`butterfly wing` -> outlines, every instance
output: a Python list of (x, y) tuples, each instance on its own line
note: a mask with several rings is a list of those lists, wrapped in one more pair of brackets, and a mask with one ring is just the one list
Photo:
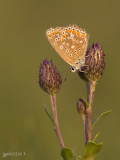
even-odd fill
[(87, 35), (86, 31), (76, 26), (72, 25), (73, 26), (64, 27), (60, 27), (52, 28), (48, 29), (46, 33), (46, 37), (47, 37), (50, 43), (63, 60), (69, 64), (69, 65), (74, 66), (76, 62), (80, 59), (84, 58), (86, 52), (88, 39), (88, 35)]

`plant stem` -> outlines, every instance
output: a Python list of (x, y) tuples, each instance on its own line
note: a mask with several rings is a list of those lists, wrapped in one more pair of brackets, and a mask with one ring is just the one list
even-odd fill
[(58, 140), (62, 149), (63, 148), (65, 147), (64, 144), (61, 134), (59, 126), (57, 114), (56, 101), (56, 95), (52, 95), (50, 96), (51, 100), (52, 106), (54, 121), (55, 125), (55, 130)]
[(87, 131), (86, 132), (87, 142), (92, 140), (92, 132), (91, 121), (92, 107), (94, 95), (95, 90), (95, 86), (96, 82), (95, 81), (89, 82), (89, 85), (87, 81), (87, 100), (89, 105), (86, 111), (86, 121)]
[(84, 115), (82, 115), (83, 122), (84, 130), (85, 142), (85, 146), (87, 142), (87, 133), (86, 135), (87, 131), (86, 120), (86, 116)]

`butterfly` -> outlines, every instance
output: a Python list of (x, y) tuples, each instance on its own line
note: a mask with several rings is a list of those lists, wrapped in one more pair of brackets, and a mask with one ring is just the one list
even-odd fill
[(87, 48), (88, 40), (88, 35), (86, 31), (84, 29), (80, 28), (76, 25), (70, 25), (66, 27), (61, 27), (51, 28), (46, 31), (46, 36), (48, 40), (52, 46), (63, 60), (71, 66), (71, 71), (74, 72), (77, 70), (80, 70), (83, 65), (84, 67), (85, 61), (85, 56)]

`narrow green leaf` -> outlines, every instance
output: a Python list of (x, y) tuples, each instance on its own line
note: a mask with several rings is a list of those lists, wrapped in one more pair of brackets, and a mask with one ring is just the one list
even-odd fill
[(89, 105), (86, 99), (84, 97), (83, 99), (85, 103), (87, 108), (88, 108)]
[(92, 122), (92, 127), (95, 125), (98, 120), (112, 112), (112, 110), (108, 110), (110, 111), (107, 111), (103, 113), (99, 116), (95, 118)]
[(72, 149), (67, 148), (63, 148), (61, 151), (61, 155), (63, 158), (63, 160), (75, 160), (75, 158), (71, 150)]
[(102, 147), (102, 143), (97, 144), (91, 141), (89, 141), (86, 146), (85, 155), (84, 153), (83, 160), (91, 160), (95, 158), (98, 154), (100, 151)]
[(97, 137), (98, 137), (101, 132), (98, 132), (95, 136), (93, 140), (94, 141), (95, 141)]
[(51, 121), (54, 126), (54, 120), (52, 116), (49, 112), (46, 106), (44, 104), (45, 111), (47, 115)]

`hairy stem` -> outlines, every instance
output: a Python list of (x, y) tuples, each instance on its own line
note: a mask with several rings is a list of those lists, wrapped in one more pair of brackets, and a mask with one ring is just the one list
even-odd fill
[(92, 132), (91, 121), (92, 107), (94, 95), (95, 90), (95, 86), (96, 82), (92, 81), (94, 82), (89, 82), (89, 85), (87, 81), (87, 98), (89, 106), (88, 107), (86, 111), (86, 123), (87, 129), (86, 134), (87, 138), (87, 142), (92, 140)]
[(54, 121), (55, 125), (55, 130), (59, 143), (62, 149), (63, 148), (65, 147), (64, 144), (61, 134), (59, 126), (57, 114), (56, 101), (56, 95), (52, 95), (50, 96), (51, 100), (52, 106)]

